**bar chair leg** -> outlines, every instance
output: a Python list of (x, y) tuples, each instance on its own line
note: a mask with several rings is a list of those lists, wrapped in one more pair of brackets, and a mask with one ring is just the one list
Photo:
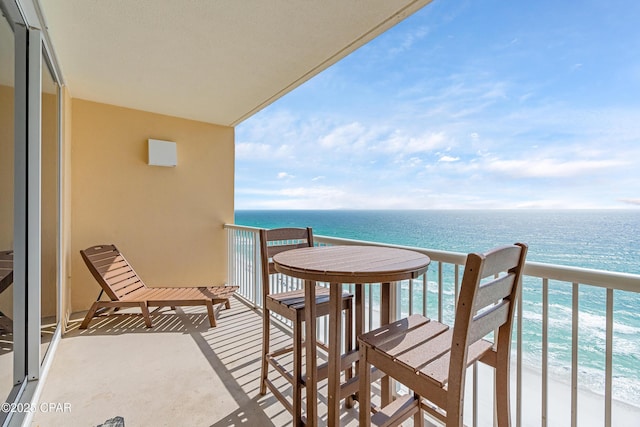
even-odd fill
[(359, 407), (359, 426), (367, 426), (371, 425), (371, 379), (370, 364), (366, 362), (366, 347), (362, 346), (359, 350), (359, 357), (360, 361), (359, 366), (359, 391), (358, 395)]
[[(353, 306), (351, 302), (350, 301), (345, 313), (345, 352), (348, 353), (353, 350)], [(349, 395), (345, 400), (345, 408), (352, 408), (354, 405), (354, 395)], [(345, 380), (353, 379), (353, 367), (350, 365), (345, 371)]]
[(293, 325), (293, 382), (292, 386), (293, 414), (293, 426), (302, 426), (302, 389), (303, 385), (302, 380), (302, 329), (303, 325), (299, 318)]
[(413, 423), (414, 427), (424, 427), (424, 416), (422, 410), (420, 406), (420, 396), (415, 393), (414, 394), (414, 399), (416, 399), (418, 403), (418, 406), (417, 411), (414, 415), (413, 419)]
[[(506, 427), (510, 426), (510, 392), (509, 357), (498, 351), (495, 372), (495, 401), (497, 425), (500, 427)], [(499, 337), (498, 340), (502, 338), (503, 337)]]
[(266, 383), (268, 372), (268, 366), (267, 355), (269, 352), (270, 330), (270, 311), (263, 306), (263, 332), (262, 355), (261, 373), (260, 382), (260, 394), (264, 396), (267, 392), (267, 387)]

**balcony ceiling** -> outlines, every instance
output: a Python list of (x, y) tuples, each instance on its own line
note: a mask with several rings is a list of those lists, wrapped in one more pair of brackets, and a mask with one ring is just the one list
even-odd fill
[(72, 97), (224, 125), (234, 126), (322, 71), (426, 4), (431, 0), (197, 0), (187, 1), (165, 0), (40, 0), (47, 26), (64, 78)]

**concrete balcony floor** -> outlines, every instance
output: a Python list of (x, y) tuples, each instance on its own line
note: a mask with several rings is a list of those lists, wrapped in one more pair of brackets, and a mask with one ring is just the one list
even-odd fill
[[(165, 309), (152, 315), (154, 327), (147, 330), (140, 315), (123, 313), (93, 320), (87, 330), (78, 330), (82, 315), (74, 316), (70, 330), (60, 341), (41, 394), (38, 405), (45, 403), (61, 404), (51, 412), (37, 411), (31, 426), (98, 426), (115, 417), (122, 417), (126, 426), (282, 426), (291, 424), (291, 416), (271, 393), (264, 396), (259, 395), (260, 354), (262, 331), (262, 315), (233, 297), (231, 310), (220, 310), (217, 327), (210, 329), (204, 307), (179, 307), (174, 311)], [(357, 425), (357, 406), (343, 413), (341, 425)], [(273, 343), (288, 342), (289, 338), (283, 331), (273, 328)], [(326, 424), (326, 394), (321, 388), (319, 410)], [(288, 383), (282, 379), (280, 386), (288, 391)]]

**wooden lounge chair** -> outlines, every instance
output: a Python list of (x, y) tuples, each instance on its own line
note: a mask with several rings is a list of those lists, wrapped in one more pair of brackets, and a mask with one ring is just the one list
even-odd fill
[[(0, 251), (0, 295), (13, 283), (13, 250), (6, 250), (4, 251)], [(7, 317), (4, 313), (0, 311), (0, 334), (12, 333), (13, 329), (13, 322), (11, 318)]]
[(13, 253), (12, 249), (7, 251), (0, 251), (0, 293), (4, 292), (13, 282)]
[[(79, 329), (86, 329), (92, 318), (108, 310), (126, 307), (139, 307), (142, 313), (147, 327), (152, 327), (148, 307), (169, 307), (173, 309), (177, 306), (206, 306), (211, 327), (216, 327), (214, 304), (224, 304), (226, 308), (230, 308), (229, 297), (239, 288), (235, 286), (189, 287), (151, 288), (147, 287), (115, 245), (98, 245), (80, 251), (82, 257), (93, 276), (98, 282), (102, 288), (97, 300), (93, 303)], [(103, 291), (109, 297), (111, 301), (100, 301)]]

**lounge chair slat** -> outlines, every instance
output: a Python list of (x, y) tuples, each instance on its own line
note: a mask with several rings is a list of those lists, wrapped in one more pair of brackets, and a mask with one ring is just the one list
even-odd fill
[(122, 277), (122, 280), (116, 281), (110, 283), (111, 288), (115, 291), (127, 288), (133, 286), (137, 287), (146, 288), (137, 275), (131, 275), (128, 277)]
[(111, 252), (106, 252), (89, 256), (87, 257), (96, 265), (102, 266), (108, 263), (118, 260), (119, 256), (116, 252), (110, 251)]
[[(131, 283), (116, 287), (111, 287), (117, 296), (121, 297), (132, 293), (138, 290), (144, 290), (149, 289), (138, 281), (136, 281)], [(136, 279), (138, 278), (133, 278)]]
[(234, 291), (233, 287), (227, 286), (211, 286), (213, 287), (202, 288), (202, 291), (208, 296), (210, 295), (215, 297), (228, 296), (226, 297), (233, 295)]
[(169, 290), (162, 288), (148, 288), (146, 298), (149, 300), (165, 300), (186, 299), (194, 296), (189, 294), (188, 290), (181, 288), (177, 289)]
[(114, 260), (104, 261), (103, 265), (100, 266), (96, 265), (96, 268), (103, 274), (111, 270), (119, 269), (120, 268), (125, 267), (129, 264), (125, 261), (127, 260), (119, 259), (121, 260)]
[(117, 277), (110, 280), (105, 281), (106, 283), (114, 293), (118, 293), (132, 286), (136, 287), (141, 287), (146, 288), (146, 287), (139, 277), (133, 274), (129, 273)]
[(129, 274), (136, 274), (128, 264), (126, 265), (116, 269), (111, 269), (102, 274), (103, 278), (107, 281), (115, 279), (119, 276)]
[(143, 296), (148, 289), (149, 288), (137, 286), (137, 287), (132, 286), (127, 288), (119, 290), (118, 295), (119, 299), (124, 300), (131, 300), (133, 299), (138, 300), (142, 300), (146, 299)]
[(92, 261), (95, 266), (99, 268), (110, 264), (124, 261), (126, 262), (122, 256), (114, 252), (107, 253), (91, 256), (89, 257)]

